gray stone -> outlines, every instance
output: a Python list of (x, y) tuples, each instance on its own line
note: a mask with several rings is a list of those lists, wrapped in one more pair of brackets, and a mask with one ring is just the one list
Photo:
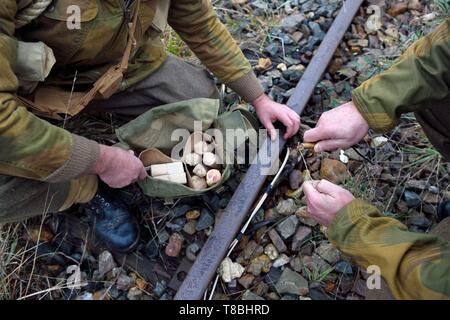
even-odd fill
[(299, 188), (302, 184), (304, 180), (304, 178), (301, 171), (299, 170), (293, 170), (289, 175), (289, 185), (291, 189), (295, 190)]
[(302, 23), (305, 19), (305, 16), (302, 14), (294, 14), (292, 15), (287, 16), (282, 20), (281, 24), (282, 28), (286, 31), (290, 33), (296, 31), (298, 25)]
[(161, 230), (163, 231), (158, 232), (157, 236), (158, 238), (158, 243), (161, 244), (165, 244), (168, 240), (170, 237), (169, 233), (165, 230)]
[(110, 252), (105, 250), (99, 256), (99, 268), (98, 268), (100, 276), (103, 276), (117, 266), (112, 255)]
[(336, 263), (335, 268), (336, 271), (342, 274), (351, 275), (353, 274), (353, 269), (351, 265), (351, 264), (346, 261), (338, 261), (340, 262)]
[(209, 210), (204, 208), (198, 221), (196, 226), (196, 230), (199, 231), (206, 229), (211, 226), (213, 225), (214, 221), (215, 220), (213, 215)]
[(311, 229), (308, 227), (302, 226), (298, 228), (294, 236), (293, 237), (291, 247), (292, 251), (296, 251), (300, 250), (301, 246), (307, 237), (311, 234)]
[(265, 300), (265, 299), (257, 295), (251, 291), (250, 290), (246, 290), (242, 296), (241, 300)]
[(404, 197), (405, 201), (409, 207), (414, 207), (420, 204), (422, 200), (418, 194), (412, 191), (406, 190), (404, 193)]
[(165, 280), (160, 280), (162, 281), (157, 282), (153, 290), (153, 292), (157, 297), (161, 297), (164, 293), (167, 288), (167, 285)]
[(297, 207), (293, 199), (290, 198), (285, 200), (280, 201), (276, 207), (277, 212), (283, 215), (290, 215), (296, 212)]
[(299, 221), (298, 222), (298, 217), (294, 215), (292, 215), (287, 218), (278, 224), (276, 228), (277, 230), (280, 234), (282, 238), (286, 240), (287, 239), (293, 235), (296, 231), (297, 226)]
[(341, 256), (340, 252), (332, 245), (329, 243), (323, 243), (316, 249), (316, 253), (326, 261), (332, 265), (336, 264), (336, 263), (340, 260)]
[(290, 258), (290, 257), (285, 254), (282, 254), (274, 261), (273, 266), (274, 268), (278, 268), (283, 266), (289, 263), (291, 259)]
[(195, 242), (191, 244), (186, 248), (186, 257), (191, 261), (195, 261), (197, 256), (197, 254), (200, 250), (201, 249), (199, 245)]
[(296, 272), (291, 270), (290, 268), (285, 268), (280, 278), (276, 284), (275, 287), (278, 294), (291, 294), (299, 296), (303, 296), (309, 293), (308, 283), (306, 279)]
[(135, 283), (135, 282), (133, 278), (125, 274), (121, 274), (117, 279), (116, 281), (116, 285), (117, 289), (123, 291), (127, 291), (133, 287)]
[(269, 237), (270, 239), (275, 246), (277, 248), (278, 252), (286, 252), (287, 250), (287, 248), (283, 240), (275, 229), (270, 229), (269, 233), (268, 231)]

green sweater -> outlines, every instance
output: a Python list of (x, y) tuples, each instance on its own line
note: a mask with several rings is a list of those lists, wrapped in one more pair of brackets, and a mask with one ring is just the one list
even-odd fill
[[(0, 6), (0, 174), (22, 177), (37, 180), (52, 182), (66, 181), (88, 173), (98, 158), (99, 148), (97, 143), (72, 134), (35, 116), (15, 100), (15, 95), (18, 89), (18, 80), (15, 74), (15, 68), (17, 52), (17, 39), (28, 42), (41, 41), (53, 49), (57, 60), (54, 69), (45, 83), (60, 85), (70, 85), (77, 71), (77, 84), (86, 85), (92, 84), (111, 66), (119, 62), (123, 54), (128, 35), (128, 29), (125, 20), (124, 0), (101, 1), (97, 0), (56, 0), (41, 16), (26, 27), (16, 30), (14, 21), (18, 10), (16, 0), (1, 0)], [(251, 66), (224, 26), (217, 17), (209, 0), (172, 0), (168, 16), (168, 22), (206, 66), (220, 79), (239, 94), (244, 100), (252, 101), (264, 92), (252, 70)], [(152, 25), (156, 9), (156, 0), (142, 0), (136, 35), (137, 44), (133, 52), (128, 71), (122, 84), (122, 90), (138, 82), (151, 74), (164, 62), (167, 56), (162, 44), (160, 34)], [(81, 8), (81, 28), (73, 30), (67, 29), (68, 9), (72, 4)]]
[[(394, 297), (398, 299), (450, 299), (450, 244), (437, 236), (410, 232), (405, 225), (392, 218), (384, 217), (377, 208), (357, 198), (339, 212), (327, 232), (331, 242), (347, 255), (351, 257), (361, 266), (365, 268), (371, 265), (378, 266)], [(395, 126), (401, 114), (406, 112), (417, 111), (425, 104), (441, 101), (447, 101), (450, 96), (450, 20), (447, 20), (433, 32), (413, 44), (389, 70), (365, 82), (353, 92), (353, 101), (372, 129), (379, 132), (387, 131)], [(450, 128), (450, 123), (446, 123), (447, 132)]]

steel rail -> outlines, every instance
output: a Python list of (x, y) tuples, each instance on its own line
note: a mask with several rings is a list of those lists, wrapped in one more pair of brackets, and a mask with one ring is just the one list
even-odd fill
[[(261, 173), (268, 169), (265, 165), (268, 154), (273, 167), (278, 164), (279, 154), (286, 142), (280, 133), (277, 140), (273, 142), (269, 139), (264, 139), (257, 157), (258, 161), (250, 166), (245, 176), (232, 197), (222, 216), (199, 254), (196, 260), (175, 296), (174, 300), (198, 300), (203, 299), (204, 293), (216, 273), (217, 268), (227, 253), (232, 242), (239, 231), (266, 180), (267, 176)], [(346, 0), (339, 13), (301, 78), (287, 104), (292, 109), (300, 115), (303, 111), (333, 56), (344, 35), (361, 5), (364, 0)], [(261, 159), (265, 159), (262, 164)]]

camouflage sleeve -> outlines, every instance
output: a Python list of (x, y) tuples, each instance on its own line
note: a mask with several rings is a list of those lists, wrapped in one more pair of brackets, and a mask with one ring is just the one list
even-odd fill
[(210, 0), (173, 0), (171, 4), (168, 22), (199, 58), (217, 77), (242, 97), (245, 101), (250, 102), (254, 100), (263, 93), (263, 89), (258, 80), (253, 72), (250, 64), (223, 24), (219, 20), (212, 6)]
[(35, 116), (17, 103), (15, 99), (15, 95), (18, 88), (18, 80), (14, 72), (14, 68), (16, 63), (17, 41), (14, 37), (15, 27), (14, 17), (17, 10), (16, 0), (5, 0), (0, 2), (0, 151), (0, 174), (20, 177), (51, 182), (65, 181), (88, 172), (98, 157), (98, 144), (78, 136), (72, 135), (68, 132), (49, 123)]
[(401, 114), (418, 110), (423, 103), (442, 100), (450, 97), (450, 19), (448, 19), (431, 33), (417, 41), (410, 47), (390, 69), (364, 82), (360, 87), (353, 91), (353, 101), (372, 129), (378, 132), (385, 132), (393, 128)]
[(408, 232), (407, 227), (395, 219), (382, 216), (377, 208), (357, 198), (338, 213), (328, 230), (328, 236), (331, 242), (345, 254), (354, 259), (357, 264), (364, 268), (374, 264), (380, 268), (381, 275), (387, 283), (395, 299), (450, 299), (450, 243), (434, 235)]

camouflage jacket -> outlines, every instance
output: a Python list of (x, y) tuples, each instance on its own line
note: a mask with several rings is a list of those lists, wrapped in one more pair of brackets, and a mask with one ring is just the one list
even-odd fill
[[(53, 49), (57, 62), (45, 83), (62, 86), (71, 84), (76, 71), (78, 85), (82, 91), (100, 77), (109, 67), (118, 63), (122, 57), (127, 41), (128, 32), (127, 21), (133, 8), (125, 6), (130, 1), (118, 0), (56, 0), (41, 16), (25, 27), (16, 30), (15, 19), (18, 10), (16, 0), (1, 0), (0, 6), (0, 174), (16, 176), (50, 182), (66, 181), (89, 172), (98, 157), (99, 148), (97, 143), (72, 134), (37, 117), (15, 101), (15, 97), (18, 87), (18, 80), (15, 73), (18, 39), (27, 42), (41, 41)], [(217, 17), (209, 0), (172, 0), (168, 14), (168, 22), (207, 67), (220, 79), (239, 94), (244, 100), (251, 101), (264, 92), (248, 62), (224, 26)], [(161, 39), (162, 30), (153, 24), (157, 0), (142, 0), (138, 18), (135, 47), (125, 79), (122, 84), (122, 90), (145, 78), (158, 68), (165, 60), (166, 56)], [(81, 10), (81, 28), (68, 30), (67, 23), (71, 12), (68, 7), (76, 4)], [(131, 7), (137, 3), (131, 1)]]
[[(398, 299), (450, 299), (450, 244), (439, 237), (433, 235), (408, 232), (407, 227), (395, 219), (383, 216), (377, 208), (357, 198), (339, 212), (328, 230), (330, 241), (343, 252), (354, 259), (359, 265), (365, 268), (371, 265), (378, 266), (394, 297)], [(400, 115), (405, 112), (416, 111), (427, 102), (447, 100), (450, 96), (450, 20), (447, 20), (433, 32), (413, 44), (389, 70), (365, 82), (353, 92), (353, 101), (373, 130), (383, 133), (395, 126)], [(446, 123), (447, 131), (450, 125)]]

